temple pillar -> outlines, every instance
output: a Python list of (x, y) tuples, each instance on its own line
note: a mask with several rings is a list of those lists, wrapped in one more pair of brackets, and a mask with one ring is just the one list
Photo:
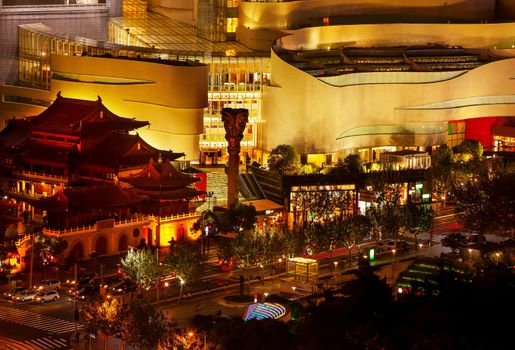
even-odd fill
[(239, 172), (239, 161), (240, 143), (242, 139), (246, 124), (248, 121), (248, 109), (242, 109), (222, 108), (222, 120), (224, 124), (225, 133), (225, 137), (228, 143), (229, 162), (228, 169), (228, 180), (227, 203), (228, 208), (238, 203), (238, 188), (237, 184)]

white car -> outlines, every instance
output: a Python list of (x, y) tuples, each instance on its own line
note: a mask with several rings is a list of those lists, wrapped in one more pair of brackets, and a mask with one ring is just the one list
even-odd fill
[(50, 301), (56, 301), (59, 299), (59, 295), (57, 291), (55, 290), (44, 290), (46, 291), (41, 291), (36, 294), (32, 300), (33, 302), (38, 303), (44, 303)]
[(34, 290), (26, 290), (16, 294), (12, 297), (12, 300), (21, 302), (34, 300), (33, 299), (33, 298), (38, 292)]

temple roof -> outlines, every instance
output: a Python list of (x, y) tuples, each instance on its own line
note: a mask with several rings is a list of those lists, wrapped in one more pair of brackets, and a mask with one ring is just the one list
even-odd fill
[(29, 119), (32, 132), (36, 131), (71, 135), (75, 135), (97, 133), (103, 133), (111, 131), (125, 131), (134, 130), (150, 124), (146, 121), (137, 121), (133, 119), (120, 117), (110, 111), (103, 105), (100, 97), (95, 101), (75, 99), (62, 97), (59, 92), (56, 99), (45, 111), (40, 114)]
[(147, 199), (147, 196), (131, 193), (123, 189), (120, 186), (109, 184), (103, 185), (91, 185), (65, 189), (56, 193), (50, 197), (41, 198), (40, 200), (33, 202), (34, 206), (49, 211), (57, 212), (70, 211), (72, 212), (97, 210), (112, 208), (123, 207), (141, 202)]
[(20, 158), (26, 161), (31, 161), (39, 163), (56, 164), (54, 163), (64, 164), (68, 164), (69, 155), (73, 150), (57, 146), (50, 145), (42, 143), (35, 141), (30, 141), (25, 145), (24, 145), (19, 155)]
[(160, 161), (156, 162), (152, 159), (150, 159), (147, 165), (140, 172), (124, 177), (120, 177), (119, 180), (126, 182), (137, 188), (150, 190), (154, 189), (163, 191), (168, 190), (181, 189), (195, 182), (199, 181), (199, 179), (182, 173), (174, 168), (169, 161)]
[(105, 165), (112, 165), (116, 164), (120, 165), (129, 166), (144, 164), (154, 157), (161, 153), (165, 155), (167, 159), (174, 160), (184, 156), (184, 153), (175, 153), (171, 151), (161, 151), (153, 147), (147, 143), (138, 135), (110, 133), (103, 136), (100, 140), (97, 138), (88, 138), (84, 139), (81, 155), (81, 159), (86, 162)]

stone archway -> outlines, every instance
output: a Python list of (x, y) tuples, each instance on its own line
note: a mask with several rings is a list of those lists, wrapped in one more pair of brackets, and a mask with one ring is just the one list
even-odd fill
[(70, 250), (67, 259), (69, 263), (74, 263), (78, 261), (79, 260), (83, 259), (84, 255), (84, 248), (81, 242), (76, 242)]
[(183, 226), (182, 225), (177, 228), (176, 235), (177, 241), (180, 242), (185, 240), (185, 230)]
[(107, 255), (108, 251), (107, 250), (107, 241), (105, 237), (106, 236), (99, 236), (95, 241), (95, 251), (97, 255), (97, 256), (106, 255)]
[(126, 234), (122, 234), (119, 239), (118, 244), (118, 252), (123, 252), (128, 250), (128, 239)]

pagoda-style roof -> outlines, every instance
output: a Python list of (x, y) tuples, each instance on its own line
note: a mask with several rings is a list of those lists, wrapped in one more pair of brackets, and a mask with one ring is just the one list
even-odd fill
[(100, 140), (98, 137), (87, 138), (83, 140), (83, 145), (81, 151), (81, 159), (83, 162), (97, 164), (112, 166), (116, 165), (129, 167), (132, 166), (145, 164), (151, 159), (158, 156), (162, 152), (169, 160), (174, 160), (184, 156), (184, 153), (176, 153), (169, 151), (162, 151), (155, 148), (148, 144), (138, 135), (114, 133), (105, 134)]
[(91, 185), (65, 189), (56, 193), (50, 197), (42, 198), (32, 203), (36, 207), (52, 212), (62, 212), (67, 211), (74, 212), (89, 211), (113, 208), (124, 207), (138, 203), (147, 200), (147, 196), (132, 193), (122, 189), (119, 185), (105, 184), (103, 185)]
[(70, 148), (65, 148), (53, 145), (46, 144), (31, 140), (23, 146), (19, 154), (20, 159), (23, 159), (24, 161), (35, 162), (40, 164), (44, 163), (49, 164), (67, 164), (69, 158), (70, 152), (75, 152)]
[(195, 182), (199, 181), (199, 179), (182, 173), (174, 168), (169, 161), (160, 161), (156, 162), (152, 159), (150, 159), (147, 165), (140, 172), (126, 177), (120, 177), (119, 180), (128, 183), (136, 188), (144, 190), (161, 192), (179, 189), (181, 189)]
[(31, 128), (32, 132), (46, 132), (54, 134), (79, 135), (92, 134), (101, 134), (112, 131), (128, 131), (137, 129), (150, 124), (146, 121), (137, 121), (133, 119), (120, 117), (110, 111), (103, 105), (100, 96), (97, 101), (84, 100), (62, 97), (59, 92), (55, 101), (47, 109), (37, 116), (30, 118)]

